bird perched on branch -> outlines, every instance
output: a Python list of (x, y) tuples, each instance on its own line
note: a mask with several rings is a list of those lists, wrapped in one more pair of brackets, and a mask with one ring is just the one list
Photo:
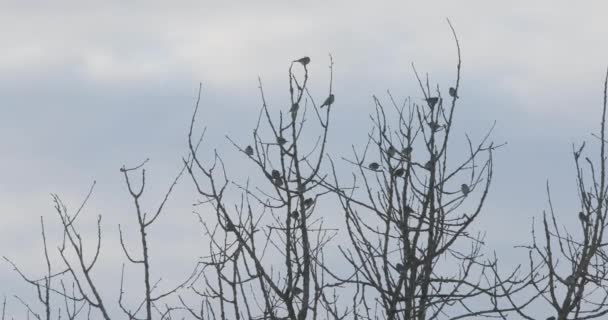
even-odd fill
[(397, 176), (399, 177), (403, 176), (403, 175), (405, 172), (404, 168), (398, 168), (393, 171), (393, 176)]
[(332, 94), (330, 94), (323, 103), (320, 107), (321, 108), (323, 108), (325, 106), (329, 106), (334, 103), (335, 99), (334, 95)]
[(252, 156), (254, 152), (253, 148), (249, 145), (245, 148), (245, 154), (249, 156)]
[(581, 211), (578, 216), (581, 221), (581, 222), (586, 223), (588, 223), (588, 217)]
[(276, 170), (272, 170), (271, 175), (273, 179), (280, 179), (281, 177), (281, 175), (279, 171), (275, 169)]
[(311, 198), (308, 198), (304, 200), (304, 204), (305, 208), (308, 208), (312, 206), (314, 202), (315, 201)]
[(568, 276), (565, 280), (565, 284), (568, 285), (572, 285), (576, 283), (576, 278), (572, 275)]
[(468, 185), (464, 184), (462, 184), (461, 187), (461, 191), (465, 197), (470, 193), (470, 189)]
[(398, 271), (401, 274), (406, 272), (406, 269), (403, 264), (399, 263), (397, 263), (395, 268), (397, 272)]
[(432, 121), (428, 123), (430, 128), (432, 131), (436, 131), (440, 129), (441, 127), (442, 126), (437, 123), (437, 122)]
[(294, 113), (298, 111), (299, 108), (299, 104), (297, 103), (293, 103), (289, 111), (290, 113)]
[(425, 163), (424, 168), (430, 171), (433, 170), (434, 165), (433, 160), (429, 160), (429, 161)]
[(280, 145), (282, 145), (286, 143), (288, 141), (285, 139), (281, 136), (280, 135), (277, 139), (277, 143)]
[(226, 231), (236, 232), (236, 228), (234, 224), (229, 220), (227, 220), (226, 225)]
[(371, 163), (370, 163), (368, 167), (370, 167), (368, 168), (375, 171), (379, 169), (380, 165), (378, 163), (374, 162), (373, 162)]
[(396, 149), (392, 146), (390, 146), (387, 150), (387, 154), (388, 158), (392, 158), (395, 154), (396, 153)]
[(290, 213), (290, 217), (293, 219), (297, 219), (299, 218), (299, 214), (297, 210), (294, 210), (294, 211)]
[(425, 99), (431, 109), (433, 109), (439, 100), (439, 98), (437, 97), (430, 97), (426, 99)]
[(310, 63), (311, 59), (307, 56), (303, 57), (299, 59), (293, 61), (293, 62), (297, 62), (303, 64), (301, 65), (305, 66)]
[(455, 98), (459, 98), (457, 94), (457, 90), (455, 88), (451, 87), (449, 89), (449, 94), (450, 96)]

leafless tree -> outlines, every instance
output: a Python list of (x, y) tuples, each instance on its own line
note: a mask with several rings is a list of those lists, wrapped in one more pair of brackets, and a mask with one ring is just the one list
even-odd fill
[[(356, 286), (356, 294), (352, 302), (356, 318), (369, 319), (455, 319), (488, 316), (503, 318), (515, 308), (501, 301), (524, 287), (525, 282), (517, 277), (517, 270), (504, 277), (500, 275), (497, 258), (484, 256), (482, 252), (483, 237), (470, 231), (474, 221), (481, 214), (491, 183), (493, 171), (492, 153), (498, 146), (489, 141), (490, 131), (476, 144), (467, 136), (468, 152), (449, 153), (454, 127), (454, 116), (459, 99), (461, 62), (459, 44), (454, 31), (458, 55), (455, 82), (444, 97), (439, 87), (431, 88), (428, 77), (424, 82), (414, 68), (423, 96), (422, 103), (409, 99), (399, 106), (389, 91), (391, 108), (387, 107), (374, 95), (375, 113), (371, 118), (373, 129), (363, 150), (359, 151), (353, 147), (354, 159), (344, 159), (354, 167), (352, 183), (344, 184), (332, 160), (334, 181), (325, 185), (339, 197), (343, 210), (351, 246), (342, 245), (342, 253), (355, 272), (351, 277), (341, 279)], [(451, 159), (458, 156), (464, 158), (459, 162)]]
[[(308, 66), (311, 58), (305, 57), (291, 63), (289, 70), (289, 84), (290, 102), (287, 108), (279, 112), (278, 120), (272, 116), (260, 81), (260, 89), (262, 105), (250, 145), (231, 142), (244, 156), (256, 166), (266, 185), (251, 186), (249, 181), (243, 182), (230, 180), (220, 154), (215, 153), (210, 164), (204, 164), (198, 149), (202, 138), (194, 139), (193, 132), (199, 110), (198, 100), (192, 119), (189, 137), (190, 160), (183, 160), (201, 198), (200, 204), (212, 208), (215, 214), (215, 219), (200, 215), (201, 224), (209, 238), (209, 256), (202, 262), (205, 267), (199, 278), (204, 289), (197, 289), (197, 282), (191, 287), (201, 298), (201, 308), (196, 311), (182, 299), (183, 306), (197, 319), (298, 319), (343, 318), (347, 312), (339, 309), (333, 290), (340, 284), (327, 282), (324, 264), (324, 247), (336, 233), (325, 227), (322, 218), (316, 214), (317, 203), (325, 191), (318, 180), (324, 162), (329, 129), (330, 115), (334, 101), (331, 78), (333, 63), (330, 56), (330, 78), (329, 89), (323, 103), (319, 105), (308, 90)], [(233, 203), (228, 193), (234, 186), (242, 195)], [(316, 143), (307, 146), (310, 137), (317, 130)], [(313, 125), (306, 122), (315, 119)]]
[[(531, 272), (534, 276), (532, 282), (535, 294), (540, 296), (542, 305), (546, 310), (548, 319), (602, 319), (608, 316), (608, 286), (606, 282), (608, 275), (608, 256), (606, 250), (606, 231), (608, 211), (608, 190), (606, 170), (606, 122), (608, 75), (608, 70), (604, 81), (603, 104), (599, 135), (592, 134), (599, 142), (599, 157), (595, 160), (584, 155), (585, 142), (578, 147), (573, 146), (573, 156), (576, 169), (576, 185), (580, 208), (578, 213), (579, 227), (573, 231), (560, 224), (551, 200), (549, 184), (547, 182), (548, 211), (543, 212), (542, 224), (538, 235), (533, 225), (532, 234), (532, 244), (528, 246)], [(524, 309), (518, 313), (526, 319), (536, 319), (531, 312)]]

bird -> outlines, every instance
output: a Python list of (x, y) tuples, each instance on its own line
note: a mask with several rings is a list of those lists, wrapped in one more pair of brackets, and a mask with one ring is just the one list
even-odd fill
[(280, 145), (282, 145), (286, 143), (288, 141), (285, 139), (281, 136), (280, 135), (277, 139), (277, 143)]
[(374, 170), (374, 171), (379, 169), (379, 167), (380, 167), (378, 163), (374, 162), (370, 163), (368, 167), (370, 168), (368, 169)]
[(305, 56), (301, 58), (293, 61), (293, 62), (297, 62), (303, 64), (301, 65), (305, 66), (310, 63), (311, 59), (307, 56)]
[(406, 269), (403, 264), (399, 263), (397, 263), (395, 269), (400, 273), (405, 273), (406, 271)]
[(565, 280), (565, 284), (570, 285), (572, 285), (576, 283), (576, 278), (572, 275), (568, 276)]
[(307, 208), (311, 207), (313, 205), (314, 201), (312, 198), (307, 198), (306, 200), (305, 198), (303, 205)]
[(470, 193), (470, 189), (468, 185), (464, 184), (462, 184), (461, 187), (461, 191), (465, 197)]
[(429, 161), (425, 163), (424, 168), (430, 171), (433, 170), (433, 162), (434, 161), (430, 160)]
[(279, 171), (275, 169), (276, 170), (272, 170), (271, 175), (273, 179), (280, 179), (281, 177), (281, 175)]
[(298, 192), (302, 194), (306, 191), (306, 187), (305, 184), (300, 184), (298, 187)]
[(405, 213), (407, 214), (414, 213), (413, 207), (412, 209), (410, 206), (406, 205), (405, 208)]
[(249, 156), (252, 156), (254, 152), (253, 148), (249, 145), (245, 148), (245, 154)]
[(320, 107), (321, 108), (323, 108), (325, 106), (329, 106), (334, 103), (335, 99), (334, 95), (332, 94), (330, 94), (323, 103)]
[(273, 183), (275, 186), (279, 187), (283, 185), (283, 181), (279, 178), (275, 178), (274, 180), (273, 178)]
[(409, 157), (411, 155), (413, 148), (410, 146), (406, 146), (408, 147), (403, 148), (402, 153), (405, 157)]
[(437, 97), (430, 97), (426, 99), (425, 99), (431, 109), (433, 109), (435, 105), (436, 105), (439, 100), (439, 98)]
[(390, 146), (387, 150), (387, 156), (390, 158), (392, 158), (395, 154), (396, 153), (396, 149), (392, 146)]
[(449, 89), (449, 94), (450, 96), (455, 98), (459, 98), (457, 94), (457, 90), (455, 88), (451, 87)]
[(588, 217), (581, 211), (578, 216), (581, 221), (581, 222), (586, 223), (588, 222)]
[(297, 103), (293, 103), (289, 111), (289, 112), (293, 113), (297, 112), (299, 108), (299, 104), (296, 102)]
[(440, 126), (437, 122), (432, 121), (428, 123), (430, 128), (431, 128), (432, 131), (436, 131), (441, 128), (441, 124)]
[(399, 176), (399, 177), (403, 176), (404, 172), (405, 172), (404, 168), (398, 168), (393, 171), (393, 176)]
[(290, 217), (293, 219), (297, 219), (299, 218), (299, 214), (297, 210), (294, 210), (294, 211), (290, 213)]
[(235, 226), (230, 220), (227, 220), (226, 225), (226, 231), (230, 231), (234, 232), (236, 231), (236, 227)]

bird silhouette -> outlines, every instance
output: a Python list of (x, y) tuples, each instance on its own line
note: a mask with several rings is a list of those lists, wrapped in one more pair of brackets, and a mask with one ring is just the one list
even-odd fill
[(455, 98), (459, 98), (457, 94), (457, 90), (455, 88), (451, 87), (449, 89), (449, 94), (450, 96)]
[(307, 56), (303, 57), (299, 59), (293, 61), (293, 62), (297, 62), (303, 64), (301, 65), (305, 66), (310, 63), (311, 59)]
[(245, 148), (245, 154), (249, 156), (252, 156), (254, 152), (253, 148), (249, 145)]
[(393, 171), (393, 176), (397, 176), (399, 177), (403, 176), (403, 175), (405, 172), (404, 168), (398, 168)]
[(297, 103), (293, 103), (289, 111), (290, 113), (294, 113), (298, 111), (299, 107), (299, 104), (296, 102)]
[(434, 165), (432, 160), (429, 160), (429, 161), (425, 163), (424, 168), (430, 171), (434, 169), (433, 168)]
[(410, 146), (403, 148), (402, 153), (405, 158), (409, 158), (412, 152), (413, 148)]
[(576, 278), (572, 275), (568, 276), (565, 280), (565, 284), (570, 285), (572, 285), (576, 283)]
[(281, 175), (279, 171), (277, 170), (272, 170), (271, 175), (273, 179), (280, 179), (281, 177)]
[(227, 220), (226, 225), (226, 230), (229, 231), (234, 232), (236, 231), (236, 227), (235, 226), (230, 220)]
[(437, 123), (437, 122), (432, 121), (428, 123), (430, 128), (432, 131), (436, 131), (440, 129), (441, 127), (442, 126)]
[(439, 98), (437, 97), (430, 97), (426, 99), (425, 99), (431, 109), (433, 109), (439, 100)]
[(278, 187), (282, 186), (283, 184), (283, 183), (282, 179), (278, 178), (274, 179), (273, 180), (273, 184)]
[(387, 150), (387, 156), (390, 158), (392, 158), (395, 154), (396, 153), (396, 149), (392, 146), (390, 146)]
[(411, 207), (407, 205), (403, 208), (405, 209), (405, 213), (407, 214), (414, 213), (413, 207), (412, 209)]
[(312, 206), (314, 202), (315, 201), (311, 198), (308, 198), (304, 200), (304, 204), (305, 208), (308, 208)]
[(323, 103), (320, 107), (321, 108), (323, 108), (325, 106), (329, 106), (334, 103), (335, 99), (334, 95), (332, 94), (330, 94)]
[(586, 223), (588, 223), (588, 217), (581, 211), (578, 216), (581, 221), (581, 222)]
[(370, 168), (368, 169), (374, 170), (374, 171), (379, 169), (379, 167), (380, 167), (378, 163), (374, 162), (370, 163), (368, 167)]
[(405, 273), (406, 271), (406, 269), (403, 264), (399, 263), (397, 263), (395, 269), (400, 273)]
[(461, 187), (461, 191), (465, 197), (470, 193), (470, 189), (468, 185), (464, 184), (462, 184)]
[(288, 141), (285, 139), (281, 136), (280, 135), (277, 139), (277, 143), (280, 145), (282, 145), (286, 143)]
[(290, 217), (293, 219), (297, 219), (299, 218), (299, 214), (297, 210), (294, 210), (294, 211), (290, 213)]

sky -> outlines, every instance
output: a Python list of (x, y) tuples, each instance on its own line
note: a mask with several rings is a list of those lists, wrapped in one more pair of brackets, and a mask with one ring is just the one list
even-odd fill
[[(1, 0), (0, 5), (0, 181), (0, 255), (9, 257), (33, 275), (40, 271), (40, 216), (52, 231), (57, 220), (50, 194), (58, 194), (74, 211), (94, 180), (97, 184), (86, 213), (90, 223), (101, 213), (109, 247), (116, 245), (117, 224), (124, 224), (135, 236), (133, 207), (118, 168), (136, 165), (148, 157), (149, 195), (143, 201), (152, 209), (180, 168), (180, 158), (186, 154), (186, 135), (199, 83), (203, 86), (201, 125), (207, 126), (206, 148), (222, 153), (233, 175), (244, 180), (250, 169), (224, 136), (248, 144), (260, 104), (258, 76), (261, 80), (271, 109), (278, 110), (288, 105), (287, 70), (292, 59), (310, 55), (311, 91), (319, 97), (327, 93), (329, 54), (333, 55), (335, 103), (330, 143), (336, 156), (348, 154), (351, 145), (364, 142), (375, 95), (385, 100), (388, 89), (397, 97), (421, 98), (411, 64), (444, 89), (454, 82), (456, 50), (446, 17), (454, 24), (462, 50), (463, 67), (457, 123), (461, 142), (465, 132), (478, 137), (496, 120), (493, 141), (508, 143), (495, 154), (495, 175), (488, 202), (476, 228), (487, 233), (487, 247), (509, 261), (521, 261), (526, 254), (512, 247), (527, 242), (533, 217), (538, 217), (547, 206), (545, 186), (549, 181), (558, 217), (565, 225), (576, 226), (575, 172), (571, 144), (588, 140), (592, 157), (597, 146), (590, 134), (599, 130), (604, 75), (608, 64), (608, 4), (602, 0), (574, 4), (570, 1), (386, 1), (380, 2), (320, 1), (289, 3), (282, 1), (223, 3), (216, 1), (21, 1)], [(189, 180), (181, 181), (153, 236), (167, 281), (177, 280), (197, 257), (187, 254), (199, 246), (202, 238), (190, 205), (196, 198)], [(28, 289), (5, 262), (0, 264), (0, 295), (27, 294)], [(107, 251), (99, 268), (100, 279), (114, 279), (124, 258), (120, 251)], [(58, 244), (61, 239), (50, 237), (49, 241)]]

